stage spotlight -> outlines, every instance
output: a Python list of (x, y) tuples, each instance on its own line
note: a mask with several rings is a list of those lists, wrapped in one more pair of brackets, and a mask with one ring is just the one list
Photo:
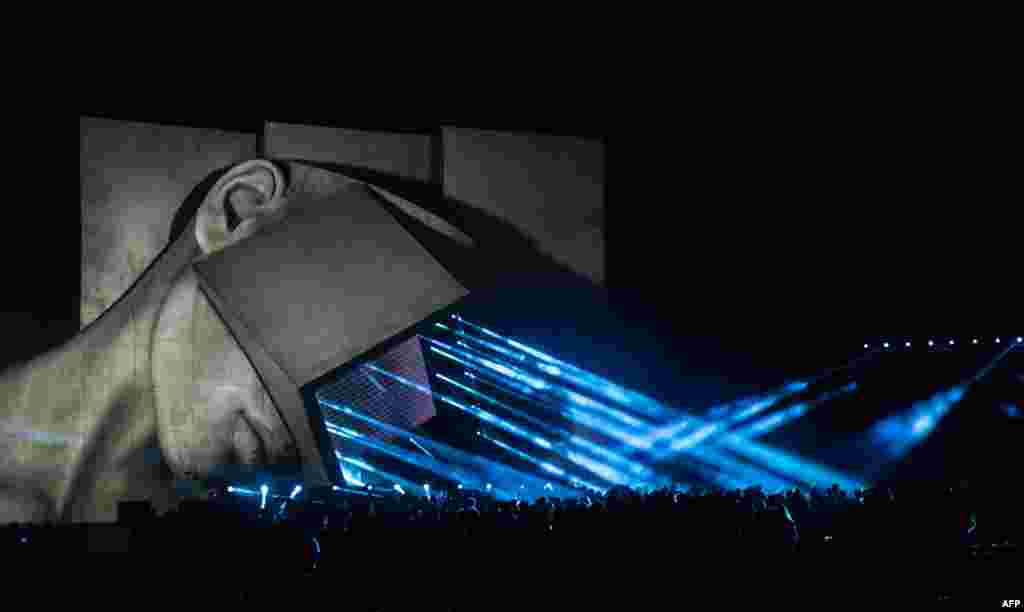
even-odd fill
[(268, 485), (263, 484), (260, 489), (261, 493), (261, 510), (266, 508), (266, 504), (267, 496), (269, 489)]
[(949, 342), (950, 345), (954, 345), (955, 343), (955, 341), (951, 339)]
[(296, 486), (291, 494), (290, 499), (295, 499), (295, 498), (302, 490), (302, 486), (300, 485), (296, 485)]
[(973, 344), (978, 344), (978, 339), (974, 339), (973, 342)]
[(889, 348), (889, 344), (888, 342), (884, 342), (883, 345), (884, 348)]
[(1000, 338), (997, 337), (995, 340), (995, 341), (997, 344), (1000, 343)]
[(428, 494), (430, 490), (430, 485), (425, 483), (423, 486), (424, 489)]
[(402, 488), (401, 485), (396, 483), (393, 487), (395, 491), (404, 496), (405, 492)]
[(341, 489), (339, 486), (335, 485), (333, 485), (332, 488), (333, 491), (340, 491)]
[(909, 341), (908, 340), (905, 344), (906, 347), (909, 348), (911, 347), (911, 342)]
[(492, 489), (492, 485), (491, 483), (487, 483), (485, 488), (489, 491), (490, 490)]
[(459, 483), (457, 486), (458, 491), (459, 490), (462, 490), (464, 488), (463, 484)]
[(864, 345), (864, 349), (869, 349), (869, 344), (865, 343)]
[(1024, 337), (1018, 336), (1017, 339), (1017, 344), (1024, 343)]
[(229, 486), (228, 485), (227, 490), (229, 493), (233, 493), (235, 490), (233, 486)]
[(553, 490), (553, 487), (551, 483), (549, 482), (544, 485), (544, 489), (547, 490)]
[(934, 346), (934, 342), (933, 340), (929, 340), (928, 344), (930, 347)]
[(366, 486), (368, 491), (373, 491), (373, 487), (374, 488), (372, 484)]

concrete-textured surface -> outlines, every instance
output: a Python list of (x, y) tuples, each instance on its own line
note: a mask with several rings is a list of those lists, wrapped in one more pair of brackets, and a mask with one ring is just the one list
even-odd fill
[(310, 161), (334, 163), (367, 169), (425, 182), (431, 180), (432, 154), (431, 137), (424, 134), (357, 130), (286, 123), (268, 122), (265, 127), (264, 140), (264, 155), (273, 158), (301, 159)]
[(604, 284), (604, 146), (599, 142), (564, 136), (445, 128), (443, 132), (443, 183), (445, 195), (488, 212), (512, 224), (535, 241), (540, 250), (579, 274), (600, 285)]
[(80, 158), (82, 237), (82, 283), (81, 326), (86, 326), (123, 294), (166, 244), (173, 215), (184, 198), (200, 180), (215, 170), (258, 155), (258, 135), (93, 118), (80, 118)]

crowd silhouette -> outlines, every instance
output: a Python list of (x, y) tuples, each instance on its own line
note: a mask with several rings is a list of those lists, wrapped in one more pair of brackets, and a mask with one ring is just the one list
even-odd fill
[[(914, 482), (846, 492), (837, 486), (769, 492), (755, 486), (744, 490), (659, 488), (646, 491), (617, 486), (603, 494), (581, 491), (579, 497), (499, 500), (483, 491), (453, 490), (430, 496), (358, 492), (307, 494), (259, 506), (259, 500), (217, 492), (211, 499), (184, 503), (177, 511), (109, 526), (123, 539), (129, 566), (144, 558), (149, 569), (173, 572), (183, 564), (212, 585), (228, 573), (236, 576), (223, 586), (238, 597), (284, 596), (293, 580), (336, 586), (356, 609), (374, 608), (374, 601), (397, 594), (449, 593), (442, 600), (453, 606), (478, 588), (512, 598), (528, 592), (569, 595), (575, 602), (637, 589), (653, 598), (664, 588), (681, 593), (702, 585), (688, 597), (722, 596), (706, 579), (751, 587), (756, 581), (771, 592), (756, 589), (758, 602), (800, 584), (799, 594), (822, 585), (812, 575), (834, 584), (860, 583), (856, 593), (897, 592), (928, 598), (970, 586), (980, 572), (994, 578), (993, 564), (971, 574), (971, 560), (1014, 559), (1020, 538), (1019, 501), (960, 480), (952, 484)], [(6, 550), (60, 555), (97, 550), (98, 536), (86, 526), (7, 525), (3, 533)], [(783, 568), (802, 572), (803, 581), (764, 582)]]

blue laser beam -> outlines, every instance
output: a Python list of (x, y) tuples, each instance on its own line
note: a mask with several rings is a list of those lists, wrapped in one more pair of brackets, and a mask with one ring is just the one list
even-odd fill
[(452, 318), (484, 335), (496, 340), (544, 363), (547, 373), (553, 376), (566, 378), (614, 402), (645, 413), (651, 416), (659, 417), (671, 412), (671, 409), (645, 395), (622, 386), (556, 358), (546, 353), (468, 321), (457, 315), (452, 315)]
[(408, 487), (413, 490), (418, 490), (418, 486), (411, 481), (402, 477), (376, 467), (364, 461), (353, 458), (343, 456), (336, 450), (336, 456), (340, 461), (344, 461), (360, 468), (364, 470), (375, 474), (387, 480), (392, 481), (399, 492), (405, 494), (401, 489), (402, 486)]
[[(327, 408), (367, 422), (384, 432), (394, 436), (414, 437), (426, 447), (431, 449), (436, 453), (451, 460), (481, 471), (488, 480), (521, 481), (528, 476), (510, 467), (458, 449), (434, 440), (425, 436), (417, 436), (406, 430), (378, 420), (322, 397), (318, 397), (319, 404)], [(414, 455), (418, 460), (423, 458), (418, 455)]]

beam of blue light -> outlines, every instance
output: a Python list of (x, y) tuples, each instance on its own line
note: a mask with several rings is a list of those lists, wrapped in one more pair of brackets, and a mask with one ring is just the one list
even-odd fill
[(501, 418), (474, 405), (466, 405), (446, 395), (435, 392), (426, 387), (406, 378), (375, 366), (370, 366), (377, 372), (407, 386), (414, 388), (462, 411), (502, 429), (507, 432), (529, 440), (534, 441), (536, 437), (521, 428)]
[[(389, 480), (395, 483), (394, 486), (400, 489), (402, 485), (412, 488), (413, 490), (417, 489), (417, 485), (411, 481), (402, 477), (380, 469), (364, 461), (343, 456), (336, 451), (336, 456), (339, 460), (347, 462), (369, 472), (376, 474), (386, 480)], [(367, 486), (364, 482), (358, 486)]]
[[(457, 467), (440, 462), (389, 444), (379, 442), (365, 438), (349, 438), (361, 445), (387, 455), (404, 462), (453, 480), (471, 480), (470, 476)], [(365, 469), (370, 469), (361, 465), (353, 463)]]
[[(767, 471), (742, 463), (715, 449), (701, 447), (682, 451), (688, 456), (704, 464), (698, 465), (690, 464), (689, 468), (697, 470), (705, 479), (727, 486), (739, 488), (755, 483), (771, 488), (782, 487), (789, 488), (796, 485), (794, 481), (779, 477)], [(714, 466), (714, 470), (709, 469), (703, 465)]]
[(647, 438), (653, 443), (665, 439), (670, 439), (674, 438), (690, 427), (692, 423), (692, 419), (684, 419), (667, 426), (656, 428)]
[(760, 400), (741, 410), (726, 419), (727, 423), (738, 423), (758, 414), (771, 407), (778, 401), (779, 397), (771, 397), (766, 399)]
[(339, 426), (333, 423), (327, 422), (325, 424), (329, 432), (333, 433), (337, 433), (343, 435), (355, 438), (356, 437), (363, 437), (363, 434), (347, 428)]
[(757, 421), (747, 426), (729, 433), (740, 438), (751, 438), (759, 436), (799, 418), (805, 415), (809, 409), (809, 403), (798, 403), (769, 417)]
[[(516, 394), (522, 396), (528, 396), (532, 398), (535, 394), (535, 390), (528, 385), (519, 383), (506, 377), (500, 377), (496, 375), (488, 369), (458, 357), (438, 348), (432, 346), (428, 349), (434, 353), (442, 356), (452, 361), (486, 376), (493, 376), (498, 382), (492, 382), (492, 384), (498, 384), (502, 390), (510, 389)], [(475, 380), (484, 380), (484, 379), (474, 375), (469, 376)], [(431, 341), (431, 339), (421, 336), (424, 340)]]
[(481, 437), (489, 441), (510, 453), (526, 461), (535, 465), (540, 466), (543, 462), (520, 450), (515, 448), (508, 444), (502, 441), (489, 436), (481, 432), (477, 432)]
[[(520, 416), (525, 417), (532, 422), (536, 422), (550, 433), (562, 439), (568, 438), (574, 443), (617, 464), (626, 466), (635, 474), (643, 476), (650, 476), (653, 472), (648, 468), (638, 463), (629, 460), (622, 456), (581, 437), (574, 435), (563, 429), (554, 427), (509, 407), (487, 395), (465, 386), (441, 374), (436, 374), (439, 378), (484, 400)], [(531, 441), (542, 448), (561, 453), (560, 449), (555, 449), (551, 442), (545, 439), (534, 436)]]
[(912, 433), (917, 436), (920, 436), (930, 430), (933, 424), (933, 416), (926, 414), (917, 418), (914, 422), (912, 429)]
[[(577, 422), (618, 440), (629, 446), (643, 450), (649, 450), (653, 444), (650, 440), (611, 425), (579, 411), (570, 411), (569, 416)], [(778, 460), (776, 466), (780, 464), (785, 466), (789, 469), (801, 469), (817, 474), (816, 479), (820, 480), (822, 474), (829, 474), (834, 476), (833, 480), (846, 482), (850, 480), (841, 475), (830, 471), (777, 450), (762, 446), (753, 446), (747, 453), (762, 458), (773, 457)], [(684, 450), (688, 447), (694, 446), (706, 437), (716, 431), (718, 427), (703, 429), (696, 435), (681, 443), (676, 443), (676, 450)], [(792, 389), (806, 388), (801, 385), (792, 385)]]
[(367, 371), (366, 373), (368, 378), (375, 387), (382, 393), (386, 393), (386, 389), (377, 381), (373, 374)]
[[(863, 487), (846, 476), (834, 470), (780, 450), (757, 442), (753, 439), (727, 434), (717, 439), (718, 445), (750, 460), (787, 475), (789, 479), (808, 483), (829, 481), (851, 489)], [(675, 451), (725, 465), (737, 465), (717, 450), (696, 445), (701, 440), (716, 432), (715, 423), (705, 423), (697, 436), (690, 436), (672, 445), (684, 447)], [(759, 470), (752, 473), (751, 482), (772, 479), (765, 472)]]
[(573, 452), (568, 452), (566, 458), (577, 465), (586, 469), (606, 481), (619, 485), (624, 485), (630, 482), (629, 478), (617, 470), (605, 464), (593, 460), (581, 454)]
[(857, 385), (855, 381), (845, 385), (838, 390), (830, 391), (811, 401), (797, 403), (775, 414), (753, 422), (743, 427), (729, 431), (734, 438), (753, 439), (806, 415), (811, 408), (832, 400), (857, 389)]
[(626, 430), (604, 419), (571, 407), (567, 412), (569, 417), (575, 422), (621, 442), (631, 447), (642, 450), (648, 450), (652, 448), (654, 443), (644, 435)]
[(568, 439), (571, 443), (581, 447), (611, 463), (627, 469), (637, 476), (645, 477), (649, 477), (653, 476), (653, 471), (648, 467), (627, 458), (587, 439), (580, 436), (573, 435)]
[[(816, 476), (818, 480), (850, 481), (841, 475), (776, 449), (749, 441), (744, 441), (743, 448), (733, 448), (736, 444), (736, 439), (726, 441), (725, 446), (736, 452), (762, 460), (776, 468), (783, 468), (792, 471), (802, 472), (805, 477), (808, 472)], [(549, 368), (546, 373), (551, 375), (562, 374), (564, 370), (579, 370), (572, 366), (531, 348), (469, 323), (455, 315), (453, 318), (476, 328), (486, 335), (496, 339), (506, 341), (506, 344), (522, 350), (528, 354), (558, 368), (557, 370)], [(639, 440), (627, 432), (618, 431), (609, 436), (633, 445)], [(624, 433), (634, 438), (633, 440), (622, 440)], [(453, 359), (454, 355), (436, 351), (449, 358)], [(868, 357), (876, 354), (872, 351), (862, 357)], [(598, 429), (606, 434), (606, 426)], [(633, 399), (627, 393), (623, 399)], [(571, 416), (580, 417), (579, 412)], [(700, 425), (700, 420), (695, 419), (696, 423)], [(457, 360), (464, 364), (466, 360)], [(592, 419), (591, 424), (598, 425)], [(647, 446), (641, 442), (640, 447)]]
[[(562, 437), (568, 437), (576, 444), (619, 464), (624, 464), (629, 467), (634, 474), (645, 476), (651, 475), (651, 469), (629, 460), (596, 444), (588, 441), (578, 436), (574, 436), (568, 432), (542, 423), (546, 429)], [(500, 407), (505, 407), (503, 404), (484, 394), (463, 385), (443, 375), (437, 374), (439, 378), (482, 399)], [(604, 431), (607, 427), (608, 423), (584, 416), (582, 420), (594, 425), (599, 431)], [(532, 441), (537, 445), (548, 450), (554, 450), (549, 441), (533, 436)], [(625, 431), (616, 428), (615, 432), (619, 434), (619, 439), (625, 441), (636, 441), (636, 437)], [(585, 405), (587, 402), (579, 402)]]
[(587, 371), (565, 362), (543, 352), (465, 320), (457, 315), (452, 315), (459, 322), (524, 353), (542, 362), (546, 362), (548, 374), (559, 377), (572, 376), (576, 382), (616, 403), (626, 406), (632, 409), (638, 409), (652, 416), (661, 417), (672, 410), (653, 399), (635, 391), (623, 387)]
[[(513, 381), (501, 381), (519, 395), (534, 396), (536, 391), (545, 391), (563, 401), (567, 400), (573, 403), (604, 414), (633, 427), (647, 427), (649, 424), (623, 412), (563, 387), (536, 383), (532, 377), (514, 368), (506, 367), (501, 373), (511, 373), (514, 381), (526, 381), (527, 386), (520, 384), (509, 384)], [(474, 359), (476, 356), (462, 351), (463, 359), (432, 347), (431, 350), (441, 355), (477, 370), (481, 371), (477, 365), (466, 361), (465, 359)], [(424, 337), (428, 342), (450, 349), (451, 347), (437, 340)], [(476, 357), (477, 363), (482, 359)]]
[(436, 339), (424, 336), (419, 336), (429, 342), (451, 353), (462, 356), (462, 358), (489, 369), (539, 390), (547, 389), (550, 385), (540, 378), (524, 372), (518, 369), (478, 355), (466, 349), (452, 346)]
[(563, 476), (567, 473), (562, 469), (549, 463), (542, 463), (540, 467), (546, 471), (559, 476)]
[(266, 507), (267, 496), (269, 489), (267, 485), (262, 485), (260, 489), (261, 493), (261, 509), (265, 509)]
[(233, 493), (241, 495), (254, 496), (260, 495), (259, 492), (243, 488), (229, 486), (227, 489), (229, 493)]
[(512, 407), (486, 394), (458, 382), (443, 374), (437, 373), (435, 377), (467, 393), (517, 417), (527, 421), (533, 425), (549, 432), (553, 432), (557, 429), (551, 425), (518, 409)]
[(393, 486), (394, 490), (400, 494), (401, 495), (405, 495), (405, 492), (401, 485), (397, 483), (396, 482)]
[(892, 458), (902, 457), (916, 446), (931, 433), (942, 419), (963, 395), (963, 387), (954, 387), (947, 390), (941, 391), (926, 399), (914, 403), (906, 412), (891, 416), (881, 421), (871, 429), (873, 440)]
[[(839, 372), (850, 369), (856, 365), (877, 355), (878, 351), (873, 351), (859, 356), (844, 364), (822, 373), (809, 382), (801, 381), (789, 383), (768, 394), (736, 400), (725, 404), (715, 406), (703, 420), (709, 423), (732, 425), (779, 403), (806, 389), (811, 385), (827, 380)], [(653, 430), (647, 438), (653, 442), (665, 439), (673, 439), (691, 424), (697, 424), (698, 419), (688, 415), (678, 421)], [(849, 392), (856, 388), (856, 383), (851, 383), (843, 388), (843, 392)], [(704, 439), (702, 435), (690, 434), (691, 439)]]
[[(432, 396), (467, 413), (493, 425), (506, 432), (515, 435), (547, 450), (552, 448), (551, 443), (540, 437), (536, 436), (509, 422), (476, 406), (467, 406), (445, 395), (427, 390)], [(599, 431), (626, 443), (642, 449), (650, 448), (653, 443), (634, 433), (623, 429), (612, 424), (607, 421), (575, 409), (568, 409), (569, 416), (574, 420), (586, 426)], [(403, 384), (416, 388), (424, 387), (388, 371), (373, 366), (374, 370)], [(569, 392), (572, 399), (578, 404), (591, 407), (595, 404), (587, 398), (573, 392)]]
[(561, 394), (569, 401), (577, 405), (585, 407), (604, 414), (634, 428), (646, 428), (651, 427), (649, 423), (638, 419), (621, 411), (613, 409), (602, 403), (575, 392), (560, 389)]
[(365, 487), (365, 483), (360, 479), (352, 474), (350, 471), (343, 467), (342, 470), (343, 478), (348, 485), (360, 487)]
[(453, 332), (460, 338), (488, 350), (495, 352), (515, 361), (520, 362), (526, 361), (526, 356), (520, 353), (501, 347), (496, 344), (475, 337), (460, 330)]
[(704, 425), (692, 434), (674, 441), (669, 446), (670, 451), (679, 451), (693, 448), (720, 430), (724, 426), (719, 423), (709, 423)]
[(372, 471), (370, 466), (365, 462), (361, 460), (355, 458), (342, 456), (340, 452), (336, 451), (335, 452), (336, 457), (340, 460), (351, 464), (364, 470)]
[(894, 415), (882, 420), (869, 430), (869, 438), (893, 459), (904, 456), (931, 434), (945, 416), (963, 397), (969, 388), (986, 376), (1012, 350), (1012, 346), (1000, 352), (982, 368), (959, 384), (948, 389), (937, 393), (926, 399), (913, 403), (909, 409), (900, 414)]
[[(415, 436), (409, 431), (389, 424), (360, 413), (346, 406), (340, 405), (331, 400), (317, 397), (321, 406), (343, 413), (368, 423), (380, 430), (391, 435), (401, 437), (415, 437), (426, 447), (430, 448), (436, 453), (453, 461), (469, 466), (481, 471), (490, 480), (510, 481), (514, 479), (520, 481), (528, 476), (508, 466), (458, 449), (434, 440), (425, 436)], [(423, 459), (418, 455), (413, 455), (417, 459)], [(465, 480), (477, 480), (466, 478)]]
[(296, 485), (296, 486), (293, 490), (290, 496), (290, 499), (295, 499), (295, 498), (302, 490), (302, 485)]
[(756, 461), (804, 482), (808, 484), (819, 482), (827, 482), (838, 484), (843, 488), (850, 490), (865, 488), (863, 484), (841, 473), (814, 462), (790, 455), (786, 453), (746, 439), (732, 439), (728, 435), (722, 444), (735, 453)]
[(425, 454), (432, 459), (435, 457), (424, 447), (413, 437), (409, 437), (408, 440), (420, 450)]
[(534, 457), (500, 440), (498, 440), (479, 431), (478, 435), (513, 455), (527, 462), (539, 467), (546, 472), (565, 478), (567, 474), (564, 469)]

